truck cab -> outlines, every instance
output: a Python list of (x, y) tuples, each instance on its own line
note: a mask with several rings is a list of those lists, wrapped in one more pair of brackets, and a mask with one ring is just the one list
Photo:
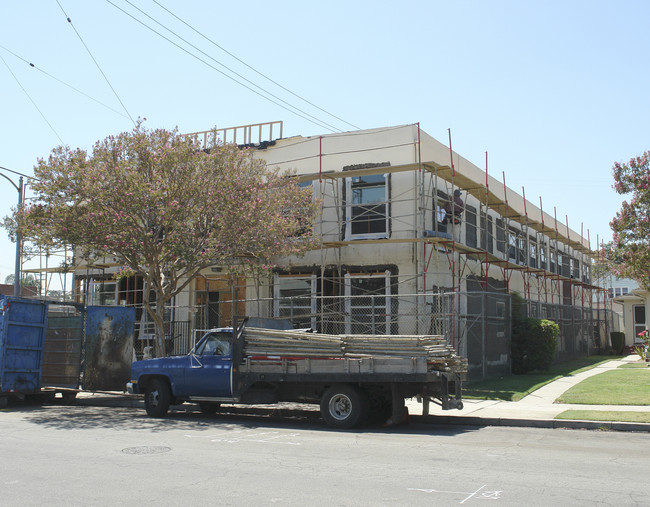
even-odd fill
[(238, 401), (233, 396), (232, 366), (233, 362), (233, 335), (232, 328), (219, 328), (208, 331), (187, 355), (167, 357), (137, 361), (132, 364), (131, 382), (127, 384), (127, 392), (144, 394), (145, 408), (149, 415), (159, 417), (166, 414), (170, 404), (180, 403), (184, 401), (195, 401), (206, 411), (218, 408), (218, 403)]

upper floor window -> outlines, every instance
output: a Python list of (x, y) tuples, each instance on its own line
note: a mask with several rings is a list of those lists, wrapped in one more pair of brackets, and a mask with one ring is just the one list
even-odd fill
[(346, 216), (345, 239), (362, 238), (387, 238), (389, 234), (389, 199), (388, 178), (386, 174), (368, 175), (351, 177), (346, 179)]
[(505, 253), (506, 239), (506, 233), (504, 223), (502, 219), (497, 218), (496, 223), (496, 230), (497, 250), (500, 252)]
[(487, 215), (487, 221), (485, 216), (481, 216), (481, 248), (488, 251), (489, 253), (493, 253), (493, 219), (491, 215)]
[(528, 265), (533, 268), (537, 268), (538, 267), (537, 258), (538, 254), (537, 249), (537, 244), (532, 237), (529, 237), (529, 260)]
[(475, 207), (467, 205), (465, 210), (466, 224), (465, 237), (466, 235), (466, 245), (472, 247), (477, 247), (477, 210)]
[(547, 247), (544, 243), (540, 243), (539, 247), (540, 259), (540, 268), (544, 269), (545, 271), (547, 268)]

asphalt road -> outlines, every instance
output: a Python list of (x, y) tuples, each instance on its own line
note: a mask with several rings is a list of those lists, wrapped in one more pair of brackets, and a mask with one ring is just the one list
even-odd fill
[(441, 426), (417, 424), (402, 427), (339, 431), (328, 429), (321, 421), (310, 416), (280, 419), (243, 414), (203, 416), (195, 412), (177, 413), (165, 420), (150, 419), (139, 409), (79, 406), (18, 406), (0, 411), (0, 502), (3, 506), (58, 505), (238, 505), (329, 506), (510, 505), (650, 505), (647, 483), (650, 436), (646, 433), (628, 433), (526, 428)]

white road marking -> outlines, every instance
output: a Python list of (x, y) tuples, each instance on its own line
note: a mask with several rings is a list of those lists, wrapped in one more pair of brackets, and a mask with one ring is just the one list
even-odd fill
[(462, 501), (459, 503), (461, 504), (470, 499), (474, 496), (481, 490), (487, 486), (488, 485), (483, 485), (473, 493), (472, 493), (466, 498)]
[(459, 503), (462, 504), (473, 498), (480, 500), (484, 499), (491, 500), (499, 500), (502, 490), (484, 491), (478, 497), (477, 494), (483, 490), (487, 485), (485, 484), (473, 492), (461, 491), (438, 490), (431, 488), (406, 488), (410, 491), (418, 491), (428, 493), (437, 493), (461, 495), (468, 495)]

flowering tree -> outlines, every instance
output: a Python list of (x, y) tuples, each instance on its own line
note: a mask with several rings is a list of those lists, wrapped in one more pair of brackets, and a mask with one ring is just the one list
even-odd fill
[(623, 201), (621, 209), (610, 223), (613, 233), (614, 244), (620, 263), (612, 265), (614, 272), (618, 275), (635, 279), (645, 290), (650, 290), (650, 152), (646, 152), (641, 156), (631, 159), (627, 164), (615, 163), (613, 169), (615, 183), (614, 187), (618, 194), (632, 194), (629, 202)]
[[(33, 186), (36, 196), (33, 203), (15, 211), (3, 224), (13, 235), (19, 230), (24, 237), (44, 247), (72, 245), (77, 258), (90, 259), (106, 256), (125, 267), (118, 276), (140, 275), (145, 282), (144, 307), (156, 326), (155, 355), (164, 355), (163, 313), (165, 304), (186, 287), (195, 275), (205, 267), (213, 265), (228, 267), (269, 267), (273, 256), (300, 254), (314, 245), (310, 229), (317, 211), (310, 191), (299, 187), (289, 174), (267, 169), (265, 161), (253, 159), (253, 152), (215, 142), (207, 148), (175, 131), (146, 129), (139, 123), (133, 131), (110, 137), (96, 143), (90, 155), (81, 149), (72, 151), (64, 147), (56, 147), (47, 160), (39, 160), (35, 170), (37, 181)], [(155, 302), (149, 299), (150, 290), (155, 294)]]

